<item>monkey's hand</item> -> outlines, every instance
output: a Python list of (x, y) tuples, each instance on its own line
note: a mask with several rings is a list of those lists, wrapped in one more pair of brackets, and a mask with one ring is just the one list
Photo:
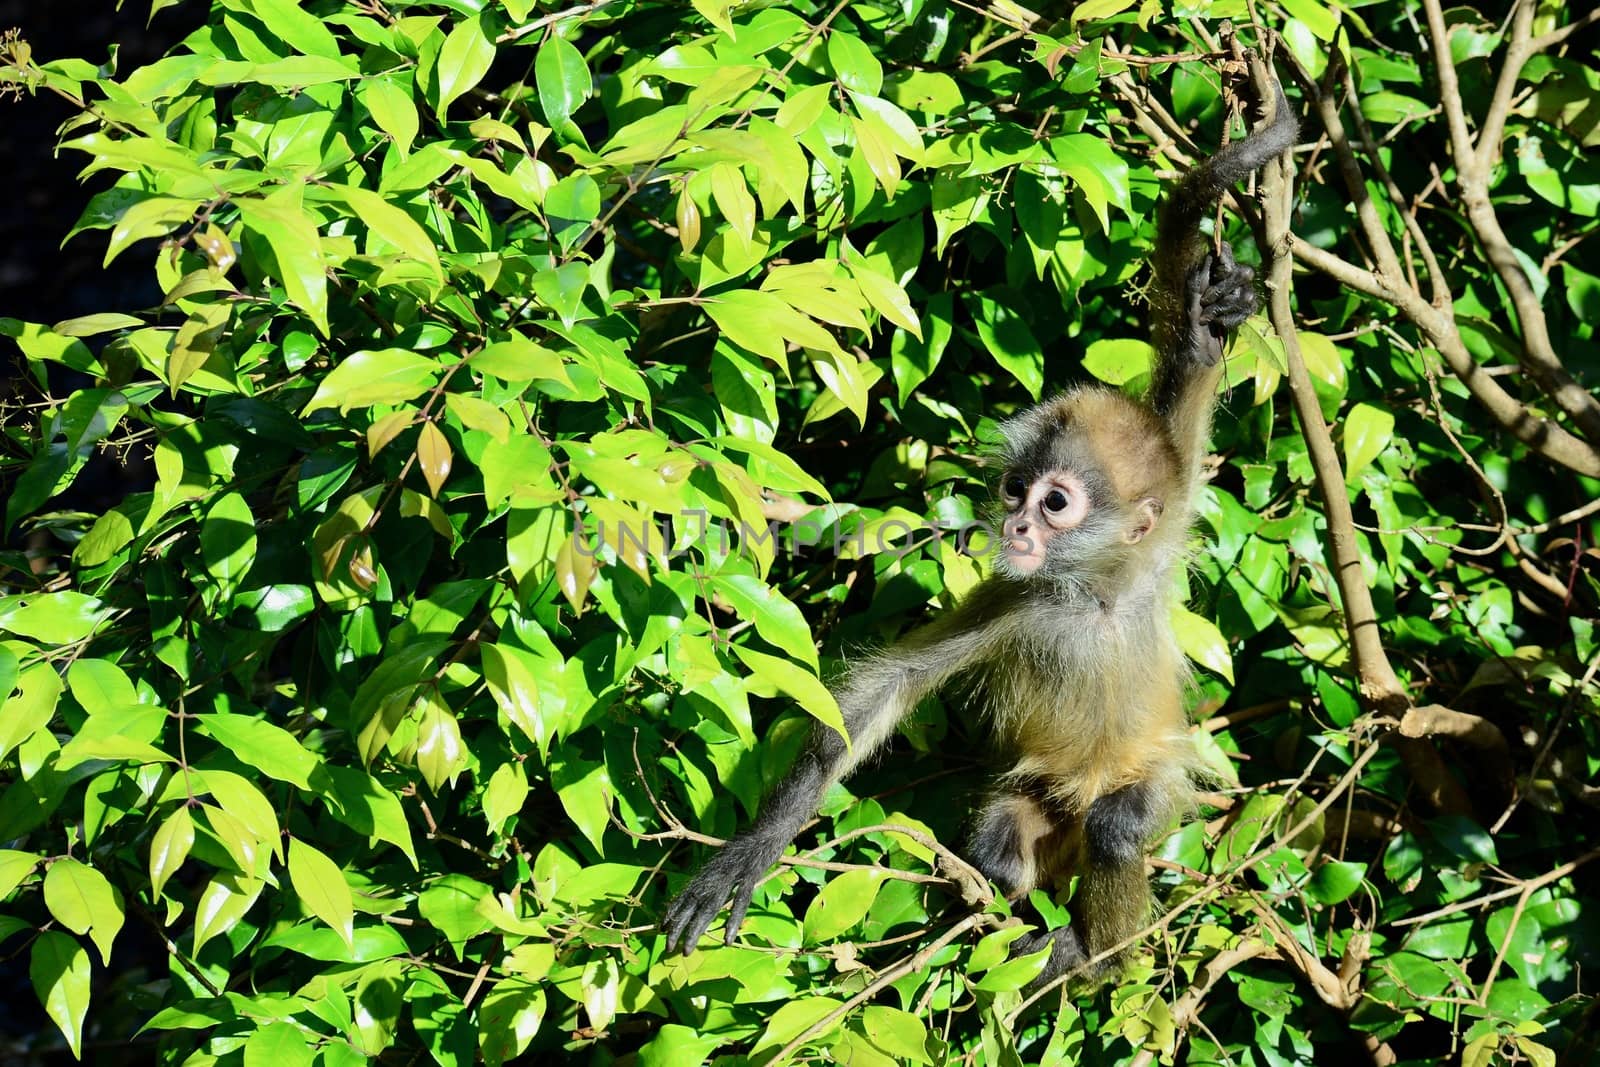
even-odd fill
[(1184, 299), (1186, 324), (1183, 356), (1207, 366), (1213, 366), (1220, 358), (1227, 335), (1257, 311), (1260, 301), (1254, 284), (1255, 274), (1251, 267), (1236, 262), (1230, 245), (1224, 242), (1218, 254), (1205, 256), (1191, 269), (1186, 279)]
[(747, 834), (736, 837), (702, 867), (686, 887), (669, 905), (659, 927), (667, 936), (667, 952), (690, 954), (731, 895), (731, 904), (723, 939), (725, 945), (733, 943), (752, 900), (754, 890), (780, 855), (784, 846), (780, 843), (776, 853), (761, 837)]

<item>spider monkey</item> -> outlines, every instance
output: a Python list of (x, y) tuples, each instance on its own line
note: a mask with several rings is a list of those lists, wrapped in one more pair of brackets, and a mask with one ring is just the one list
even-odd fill
[(1271, 120), (1185, 174), (1159, 213), (1152, 294), (1156, 359), (1149, 394), (1142, 403), (1106, 386), (1081, 385), (1009, 419), (1001, 427), (1000, 533), (993, 572), (959, 605), (889, 649), (854, 664), (834, 688), (853, 747), (819, 724), (790, 772), (767, 800), (756, 822), (709, 860), (667, 909), (661, 924), (669, 950), (689, 954), (731, 896), (723, 941), (733, 943), (758, 883), (817, 809), (825, 790), (884, 744), (922, 697), (961, 677), (986, 708), (994, 736), (1010, 762), (974, 818), (967, 854), (975, 866), (1014, 898), (1077, 871), (1071, 924), (1019, 939), (1015, 953), (1051, 950), (1036, 985), (1073, 970), (1101, 975), (1119, 964), (1115, 955), (1088, 969), (1084, 964), (1137, 931), (1151, 908), (1144, 861), (1149, 844), (1191, 803), (1196, 762), (1183, 701), (1188, 669), (1169, 621), (1173, 583), (1184, 562), (1225, 338), (1259, 306), (1252, 268), (1237, 263), (1227, 243), (1211, 252), (1199, 226), (1223, 192), (1293, 145), (1298, 128), (1276, 80)]

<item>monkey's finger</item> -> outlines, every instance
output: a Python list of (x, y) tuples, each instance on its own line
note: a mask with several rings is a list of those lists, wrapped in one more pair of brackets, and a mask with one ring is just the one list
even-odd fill
[(1234, 294), (1229, 294), (1206, 309), (1204, 321), (1222, 323), (1232, 327), (1249, 318), (1259, 306), (1259, 302), (1253, 289), (1246, 289)]
[(1213, 269), (1213, 274), (1228, 274), (1233, 272), (1237, 266), (1231, 244), (1225, 241), (1220, 246), (1216, 255), (1215, 265)]
[(1222, 300), (1243, 290), (1249, 290), (1253, 288), (1255, 277), (1255, 270), (1247, 265), (1236, 265), (1229, 274), (1218, 278), (1205, 288), (1202, 298), (1204, 303), (1209, 304)]
[(670, 904), (661, 926), (666, 933), (668, 953), (679, 952), (684, 955), (691, 954), (700, 938), (709, 926), (720, 906), (720, 898), (712, 898), (705, 888), (698, 885), (692, 885)]
[(743, 922), (753, 897), (753, 886), (747, 888), (742, 882), (734, 891), (728, 917), (725, 925), (724, 944), (732, 945)]

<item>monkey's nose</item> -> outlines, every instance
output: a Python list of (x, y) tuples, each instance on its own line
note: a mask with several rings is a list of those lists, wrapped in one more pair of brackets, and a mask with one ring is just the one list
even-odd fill
[(1029, 524), (1025, 521), (1017, 521), (1012, 524), (1011, 531), (1014, 536), (1026, 536), (1029, 530)]

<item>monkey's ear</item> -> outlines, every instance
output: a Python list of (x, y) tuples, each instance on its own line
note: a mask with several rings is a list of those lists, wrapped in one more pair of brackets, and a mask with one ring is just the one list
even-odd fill
[(1146, 496), (1133, 503), (1133, 510), (1136, 520), (1123, 535), (1127, 544), (1136, 544), (1155, 529), (1163, 512), (1163, 503), (1158, 497)]

